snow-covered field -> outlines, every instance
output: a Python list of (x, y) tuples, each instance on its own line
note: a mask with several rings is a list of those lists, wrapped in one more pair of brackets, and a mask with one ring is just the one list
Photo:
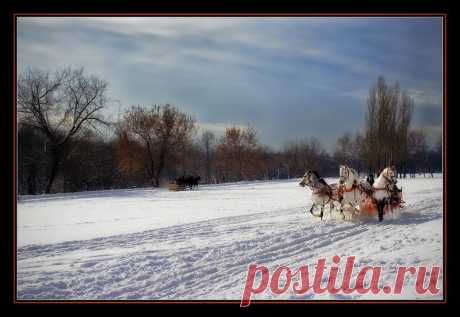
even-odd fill
[[(326, 216), (324, 222), (304, 212), (310, 205), (309, 190), (298, 186), (298, 180), (270, 182), (254, 182), (200, 187), (194, 191), (170, 192), (165, 189), (136, 189), (19, 197), (17, 208), (17, 299), (84, 299), (241, 300), (249, 264), (255, 263), (269, 267), (271, 273), (279, 265), (286, 265), (295, 271), (302, 265), (312, 266), (323, 256), (330, 264), (333, 255), (340, 255), (343, 265), (347, 256), (354, 255), (357, 268), (367, 265), (383, 265), (382, 281), (384, 285), (393, 283), (397, 266), (401, 265), (412, 266), (427, 265), (430, 272), (432, 265), (443, 266), (443, 239), (442, 176), (437, 174), (434, 178), (401, 179), (398, 183), (403, 189), (406, 206), (398, 217), (387, 217), (381, 224), (375, 219), (346, 222)], [(437, 295), (417, 295), (415, 291), (415, 278), (409, 279), (401, 295), (369, 294), (314, 294), (310, 291), (302, 296), (295, 295), (290, 288), (284, 295), (273, 295), (268, 287), (265, 292), (253, 296), (252, 300), (263, 299), (442, 299), (442, 269), (437, 285), (440, 291)]]

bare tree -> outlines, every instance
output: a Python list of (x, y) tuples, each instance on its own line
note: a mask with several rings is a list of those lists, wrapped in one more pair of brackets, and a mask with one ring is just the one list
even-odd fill
[(200, 142), (204, 156), (205, 181), (208, 183), (211, 181), (211, 174), (212, 170), (213, 162), (215, 158), (216, 137), (214, 133), (208, 130), (206, 130), (202, 133)]
[(346, 132), (346, 133), (338, 138), (336, 144), (336, 148), (333, 155), (334, 160), (339, 164), (346, 164), (356, 169), (360, 173), (363, 169), (363, 158), (365, 155), (365, 141), (363, 136), (359, 133), (356, 133), (353, 137), (350, 132)]
[(242, 128), (234, 126), (226, 129), (225, 134), (220, 140), (216, 149), (216, 164), (220, 174), (220, 178), (225, 181), (233, 181), (253, 179), (264, 174), (264, 169), (262, 161), (263, 153), (266, 149), (262, 148), (256, 136), (256, 131), (252, 128)]
[(221, 139), (217, 147), (217, 162), (218, 168), (224, 181), (235, 181), (240, 180), (243, 178), (244, 150), (244, 145), (245, 131), (238, 127), (234, 126), (226, 129), (225, 134)]
[(433, 170), (442, 171), (443, 169), (443, 140), (442, 133), (440, 133), (436, 142), (432, 150), (432, 160)]
[(409, 131), (408, 136), (408, 158), (411, 164), (412, 174), (414, 177), (416, 173), (421, 173), (431, 172), (428, 163), (428, 149), (427, 136), (424, 130), (419, 129)]
[(353, 164), (356, 169), (357, 169), (358, 173), (362, 172), (364, 168), (364, 166), (362, 158), (364, 156), (365, 150), (365, 140), (364, 136), (360, 133), (356, 133), (352, 143), (352, 154)]
[(328, 168), (325, 165), (323, 160), (327, 155), (318, 139), (314, 138), (292, 141), (285, 144), (283, 151), (283, 159), (289, 167), (291, 176), (298, 177), (302, 176), (306, 170), (315, 170), (321, 173), (326, 172)]
[(339, 162), (342, 164), (353, 165), (354, 161), (354, 147), (352, 138), (351, 134), (348, 132), (342, 136), (337, 139), (335, 152), (334, 153), (334, 158)]
[(106, 82), (94, 76), (85, 76), (83, 68), (75, 70), (69, 69), (56, 72), (53, 77), (47, 72), (36, 70), (29, 70), (19, 75), (17, 85), (17, 94), (18, 116), (21, 123), (39, 130), (45, 135), (47, 140), (46, 147), (50, 163), (49, 173), (45, 193), (50, 192), (60, 166), (65, 157), (72, 149), (68, 142), (85, 127), (94, 127), (98, 123), (106, 124), (102, 117), (101, 112), (107, 104), (106, 90), (108, 86)]
[(407, 141), (414, 105), (412, 98), (405, 92), (401, 92), (398, 82), (392, 87), (387, 85), (383, 77), (379, 77), (376, 85), (370, 88), (368, 102), (368, 110), (365, 117), (365, 129), (363, 158), (367, 167), (370, 172), (374, 173), (387, 165), (397, 163), (401, 169), (407, 159)]
[(47, 175), (47, 158), (43, 148), (46, 141), (45, 135), (30, 126), (18, 125), (18, 140), (17, 144), (18, 152), (18, 190), (19, 194), (35, 194), (43, 191), (46, 179), (42, 176)]
[[(139, 161), (149, 176), (154, 187), (160, 186), (160, 176), (168, 161), (180, 158), (190, 145), (192, 136), (195, 132), (195, 120), (186, 114), (181, 112), (176, 108), (168, 104), (163, 106), (153, 106), (149, 109), (138, 107), (132, 107), (125, 115), (119, 127), (120, 142), (124, 142), (126, 145), (143, 149), (142, 160)], [(130, 153), (123, 151), (119, 153), (125, 162), (135, 163), (129, 159)]]
[(288, 167), (289, 165), (290, 176), (295, 177), (300, 177), (306, 171), (303, 171), (303, 166), (301, 166), (300, 147), (299, 142), (291, 141), (285, 144), (282, 152), (283, 154), (283, 160)]
[(405, 178), (406, 176), (407, 161), (409, 158), (409, 132), (412, 116), (414, 109), (414, 103), (411, 97), (405, 92), (401, 96), (399, 107), (398, 117), (395, 142), (394, 143), (395, 147), (394, 149), (399, 166), (398, 171), (399, 169)]

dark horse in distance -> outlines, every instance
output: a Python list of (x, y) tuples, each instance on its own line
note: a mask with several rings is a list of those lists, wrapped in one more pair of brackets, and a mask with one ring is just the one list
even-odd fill
[(200, 176), (196, 176), (190, 175), (188, 176), (182, 176), (175, 179), (175, 181), (178, 186), (182, 186), (187, 187), (191, 189), (197, 188), (200, 180), (201, 178)]

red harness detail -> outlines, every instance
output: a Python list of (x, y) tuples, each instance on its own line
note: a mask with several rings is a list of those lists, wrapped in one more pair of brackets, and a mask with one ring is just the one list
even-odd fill
[(347, 189), (345, 184), (339, 187), (339, 192), (341, 193), (345, 193), (343, 192), (347, 193), (351, 192), (357, 188), (359, 189), (359, 186), (355, 183), (354, 182), (350, 189)]
[(353, 191), (356, 187), (356, 186), (354, 183), (353, 185), (348, 191), (346, 187), (347, 186), (343, 186), (343, 192), (348, 192), (346, 193)]

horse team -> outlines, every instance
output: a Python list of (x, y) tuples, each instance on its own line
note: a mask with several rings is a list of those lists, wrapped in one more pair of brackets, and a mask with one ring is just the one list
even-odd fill
[[(307, 171), (299, 184), (302, 188), (306, 186), (310, 188), (313, 202), (310, 213), (323, 219), (324, 211), (324, 207), (328, 205), (331, 214), (333, 210), (338, 210), (345, 220), (344, 211), (351, 211), (352, 216), (363, 214), (372, 215), (376, 213), (379, 221), (382, 221), (384, 214), (392, 211), (396, 208), (400, 208), (403, 204), (402, 195), (402, 190), (397, 187), (396, 170), (393, 166), (383, 169), (376, 180), (370, 175), (365, 179), (360, 179), (356, 170), (341, 164), (339, 174), (339, 182), (334, 184), (328, 184), (320, 177), (316, 171)], [(313, 211), (316, 207), (320, 207), (320, 214), (316, 215)]]
[[(378, 215), (378, 220), (382, 221), (385, 213), (391, 212), (396, 208), (403, 207), (402, 190), (397, 187), (396, 169), (392, 166), (383, 169), (376, 180), (373, 179), (373, 175), (369, 175), (365, 180), (360, 178), (356, 170), (345, 165), (341, 165), (339, 171), (339, 183), (328, 184), (316, 171), (309, 170), (305, 173), (299, 185), (303, 187), (308, 186), (310, 189), (313, 203), (309, 211), (313, 215), (323, 219), (325, 206), (329, 206), (329, 210), (331, 215), (333, 210), (338, 210), (345, 220), (345, 211), (351, 212), (352, 216), (361, 214)], [(183, 190), (187, 188), (193, 189), (198, 187), (200, 176), (190, 176), (177, 177), (174, 182), (170, 184), (170, 190)], [(320, 207), (320, 215), (314, 214), (314, 209)]]
[(180, 189), (184, 190), (188, 187), (191, 190), (198, 187), (201, 177), (192, 175), (185, 176), (186, 175), (179, 177), (174, 180), (174, 185), (176, 185), (175, 190)]

